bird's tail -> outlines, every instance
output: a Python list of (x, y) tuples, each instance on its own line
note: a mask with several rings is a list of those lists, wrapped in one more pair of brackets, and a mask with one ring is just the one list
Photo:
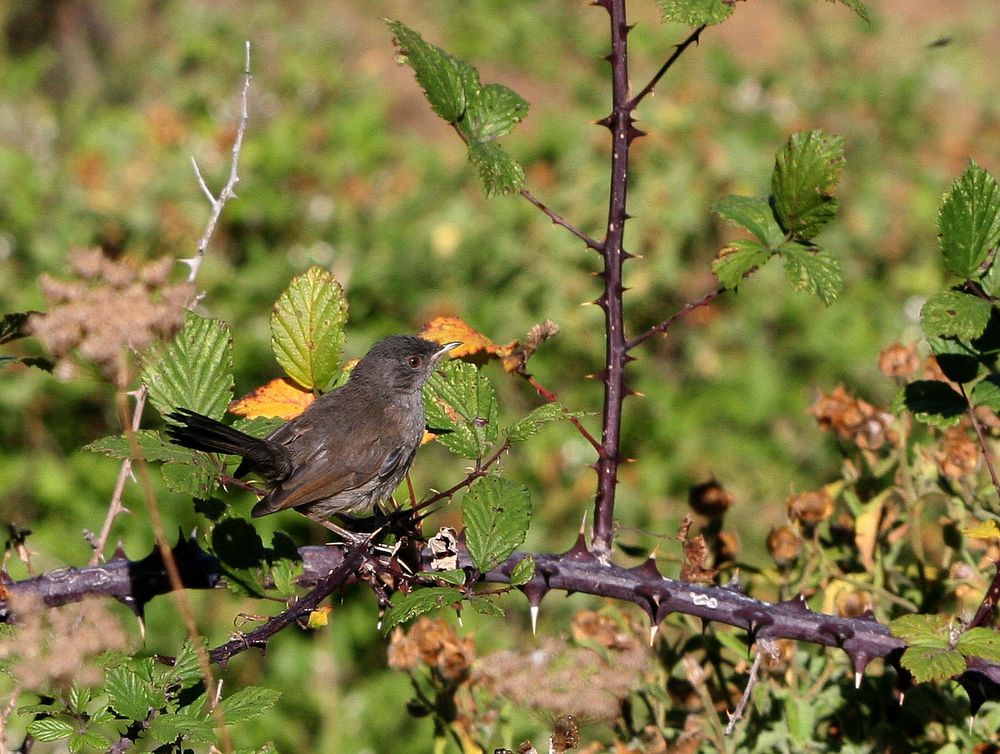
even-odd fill
[(171, 441), (181, 446), (200, 451), (237, 455), (245, 460), (235, 474), (241, 476), (248, 471), (256, 471), (269, 480), (280, 481), (290, 474), (292, 463), (290, 453), (282, 445), (254, 437), (211, 418), (182, 407), (166, 416), (173, 424), (167, 424), (166, 433)]

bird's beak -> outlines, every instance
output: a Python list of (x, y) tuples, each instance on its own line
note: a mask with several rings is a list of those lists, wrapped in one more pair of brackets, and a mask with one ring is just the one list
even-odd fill
[(445, 356), (449, 352), (458, 346), (462, 345), (462, 341), (454, 341), (445, 344), (431, 355), (431, 363), (435, 364)]

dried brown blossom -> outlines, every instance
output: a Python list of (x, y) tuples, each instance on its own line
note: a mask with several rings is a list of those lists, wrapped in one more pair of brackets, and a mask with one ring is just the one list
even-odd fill
[(575, 615), (571, 624), (571, 629), (574, 640), (579, 643), (591, 641), (607, 648), (624, 651), (634, 649), (637, 641), (635, 634), (629, 631), (618, 622), (607, 615), (588, 610), (582, 610)]
[(833, 432), (843, 441), (851, 442), (863, 451), (875, 451), (887, 444), (893, 445), (898, 443), (899, 436), (895, 426), (895, 417), (890, 413), (874, 406), (861, 399), (850, 396), (842, 386), (838, 386), (831, 394), (822, 394), (808, 411), (815, 416), (821, 429)]
[(543, 641), (541, 646), (524, 652), (502, 651), (483, 658), (478, 677), (498, 695), (518, 705), (556, 715), (573, 714), (579, 719), (614, 721), (620, 713), (620, 702), (639, 685), (650, 666), (649, 649), (634, 636), (630, 642), (621, 642), (622, 647), (609, 647), (603, 651), (569, 645), (565, 641), (552, 638)]
[(679, 575), (681, 581), (703, 584), (713, 584), (717, 573), (714, 569), (708, 567), (710, 551), (703, 535), (698, 535), (690, 539), (685, 539), (683, 546), (683, 558)]
[(413, 670), (421, 661), (446, 680), (459, 683), (467, 677), (475, 658), (475, 647), (470, 637), (460, 638), (444, 620), (421, 617), (407, 633), (399, 629), (394, 632), (388, 651), (388, 665), (397, 670)]
[(878, 365), (883, 374), (890, 377), (908, 378), (916, 374), (920, 367), (920, 359), (916, 350), (916, 343), (905, 345), (895, 342), (883, 348), (878, 359)]
[(689, 505), (695, 512), (707, 517), (722, 517), (732, 504), (734, 498), (720, 483), (713, 479), (690, 488), (689, 495)]
[(10, 595), (10, 607), (17, 621), (12, 635), (0, 638), (0, 659), (6, 660), (11, 673), (23, 688), (42, 691), (65, 689), (74, 684), (83, 686), (96, 685), (103, 680), (103, 670), (94, 662), (97, 656), (108, 650), (123, 651), (129, 648), (129, 639), (115, 615), (109, 610), (107, 601), (92, 599), (58, 608), (47, 608), (39, 600)]
[(74, 249), (68, 256), (68, 263), (77, 280), (60, 280), (46, 275), (41, 277), (40, 286), (51, 307), (47, 313), (32, 315), (27, 327), (57, 359), (56, 374), (68, 379), (77, 373), (73, 355), (98, 365), (106, 376), (121, 388), (129, 382), (127, 353), (143, 351), (157, 338), (168, 337), (178, 330), (183, 322), (185, 308), (193, 296), (194, 287), (188, 282), (168, 284), (166, 280), (177, 261), (167, 256), (142, 265), (131, 259), (110, 260), (98, 249)]
[(779, 568), (786, 568), (790, 566), (798, 559), (802, 549), (802, 541), (798, 533), (791, 526), (783, 525), (772, 529), (767, 538), (767, 550)]
[(949, 479), (955, 480), (972, 473), (978, 468), (980, 454), (978, 445), (969, 435), (966, 429), (960, 425), (945, 430), (941, 437), (936, 455), (938, 469), (943, 476)]
[(834, 499), (828, 490), (824, 488), (819, 490), (806, 492), (790, 496), (786, 502), (786, 510), (789, 520), (800, 523), (804, 526), (811, 529), (826, 520), (832, 515), (834, 508)]

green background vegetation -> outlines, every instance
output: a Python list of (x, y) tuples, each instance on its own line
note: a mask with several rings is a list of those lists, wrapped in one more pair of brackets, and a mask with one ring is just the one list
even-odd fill
[[(208, 213), (188, 159), (194, 155), (213, 188), (224, 182), (236, 119), (245, 38), (252, 42), (251, 120), (242, 157), (239, 199), (228, 204), (197, 284), (207, 294), (198, 311), (233, 325), (238, 395), (281, 373), (267, 346), (269, 309), (290, 278), (316, 263), (334, 271), (350, 302), (347, 353), (356, 357), (383, 334), (414, 331), (437, 314), (456, 314), (500, 343), (521, 336), (536, 322), (552, 318), (563, 330), (530, 362), (534, 375), (574, 410), (599, 410), (601, 384), (583, 377), (601, 368), (601, 310), (579, 305), (597, 296), (597, 257), (520, 198), (485, 199), (455, 134), (430, 112), (409, 68), (396, 65), (384, 16), (397, 18), (528, 99), (532, 111), (504, 145), (525, 167), (530, 191), (588, 232), (599, 233), (606, 214), (608, 133), (590, 124), (608, 110), (606, 14), (578, 2), (502, 0), (399, 2), (47, 2), (24, 0), (0, 11), (0, 312), (44, 308), (36, 278), (63, 273), (66, 250), (83, 245), (143, 258), (192, 255)], [(819, 392), (839, 384), (886, 406), (895, 389), (874, 364), (885, 343), (917, 338), (919, 305), (945, 280), (935, 242), (937, 202), (970, 157), (1000, 174), (1000, 74), (993, 58), (1000, 11), (994, 0), (872, 2), (870, 27), (839, 4), (763, 0), (739, 5), (733, 19), (706, 32), (638, 111), (648, 135), (634, 147), (627, 248), (642, 257), (626, 267), (628, 324), (637, 333), (716, 287), (708, 263), (733, 230), (709, 210), (723, 194), (765, 194), (774, 154), (793, 130), (822, 128), (847, 140), (839, 217), (820, 239), (843, 263), (846, 286), (841, 301), (827, 309), (813, 296), (791, 293), (777, 264), (642, 350), (631, 384), (646, 397), (627, 401), (623, 453), (638, 460), (622, 469), (618, 513), (622, 542), (648, 547), (676, 531), (690, 485), (715, 475), (733, 494), (747, 561), (767, 565), (761, 541), (791, 492), (817, 487), (837, 475), (838, 454), (804, 411)], [(99, 528), (118, 463), (77, 449), (117, 429), (113, 393), (96, 373), (66, 384), (33, 369), (0, 372), (0, 518), (30, 529), (35, 570), (85, 563), (91, 552), (81, 532)], [(225, 671), (235, 684), (260, 683), (289, 692), (270, 716), (235, 733), (243, 745), (271, 738), (286, 751), (417, 751), (427, 744), (430, 723), (406, 716), (407, 679), (384, 669), (384, 644), (374, 631), (375, 607), (368, 596), (338, 605), (327, 630), (280, 635), (264, 657), (247, 654)], [(559, 422), (510, 455), (507, 472), (533, 489), (536, 517), (529, 547), (567, 547), (595, 488), (589, 450), (569, 424)], [(688, 30), (660, 23), (653, 2), (633, 2), (632, 79), (640, 87)], [(189, 595), (212, 643), (226, 639), (236, 611), (262, 612), (260, 604), (215, 593)], [(135, 485), (114, 534), (134, 558), (149, 552), (153, 536)], [(183, 635), (171, 599), (160, 598), (148, 609), (149, 649), (174, 652)], [(446, 487), (463, 471), (442, 448), (427, 448), (413, 469), (416, 488)], [(495, 370), (502, 410), (514, 418), (539, 402), (529, 386)], [(204, 525), (187, 501), (160, 489), (169, 529)], [(259, 522), (263, 532), (282, 527), (301, 543), (322, 541), (323, 533), (292, 514)], [(546, 602), (541, 631), (562, 632), (575, 599)], [(527, 624), (514, 620), (503, 636), (480, 636), (485, 645), (521, 639)]]

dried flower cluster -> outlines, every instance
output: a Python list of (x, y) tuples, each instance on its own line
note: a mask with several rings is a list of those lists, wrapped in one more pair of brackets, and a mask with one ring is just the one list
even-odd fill
[(581, 719), (600, 720), (614, 720), (620, 713), (620, 702), (640, 685), (650, 665), (649, 649), (638, 637), (638, 631), (622, 625), (606, 616), (584, 610), (573, 620), (574, 639), (598, 643), (605, 651), (600, 652), (588, 647), (576, 646), (555, 638), (544, 640), (539, 647), (525, 652), (501, 651), (483, 658), (478, 676), (499, 696), (521, 706), (557, 715), (572, 714)]
[(37, 600), (10, 595), (10, 607), (17, 621), (12, 634), (0, 639), (0, 658), (6, 661), (10, 672), (23, 688), (42, 691), (65, 689), (74, 684), (85, 686), (99, 684), (103, 678), (103, 672), (94, 659), (107, 650), (120, 651), (128, 650), (129, 640), (117, 618), (109, 611), (107, 602), (96, 598), (59, 608), (47, 608)]
[(815, 416), (821, 429), (835, 433), (840, 440), (854, 444), (863, 451), (875, 451), (887, 444), (894, 445), (899, 442), (899, 434), (895, 427), (895, 418), (892, 414), (847, 393), (843, 386), (839, 386), (831, 393), (821, 395), (809, 409), (809, 413)]
[(28, 324), (29, 331), (40, 339), (57, 360), (56, 373), (63, 378), (71, 378), (76, 372), (73, 354), (98, 365), (106, 376), (120, 388), (128, 384), (128, 352), (143, 351), (158, 337), (169, 337), (182, 325), (184, 312), (194, 293), (193, 285), (187, 282), (167, 284), (169, 273), (177, 262), (168, 256), (142, 265), (130, 259), (111, 260), (98, 249), (77, 248), (68, 254), (68, 264), (77, 279), (61, 280), (45, 275), (41, 279), (42, 290), (50, 305), (48, 313), (33, 315)]
[(388, 664), (392, 669), (410, 671), (422, 662), (445, 680), (456, 683), (465, 680), (475, 659), (475, 649), (471, 637), (459, 638), (453, 629), (443, 620), (421, 617), (406, 634), (402, 629), (397, 629), (393, 634), (388, 651)]

